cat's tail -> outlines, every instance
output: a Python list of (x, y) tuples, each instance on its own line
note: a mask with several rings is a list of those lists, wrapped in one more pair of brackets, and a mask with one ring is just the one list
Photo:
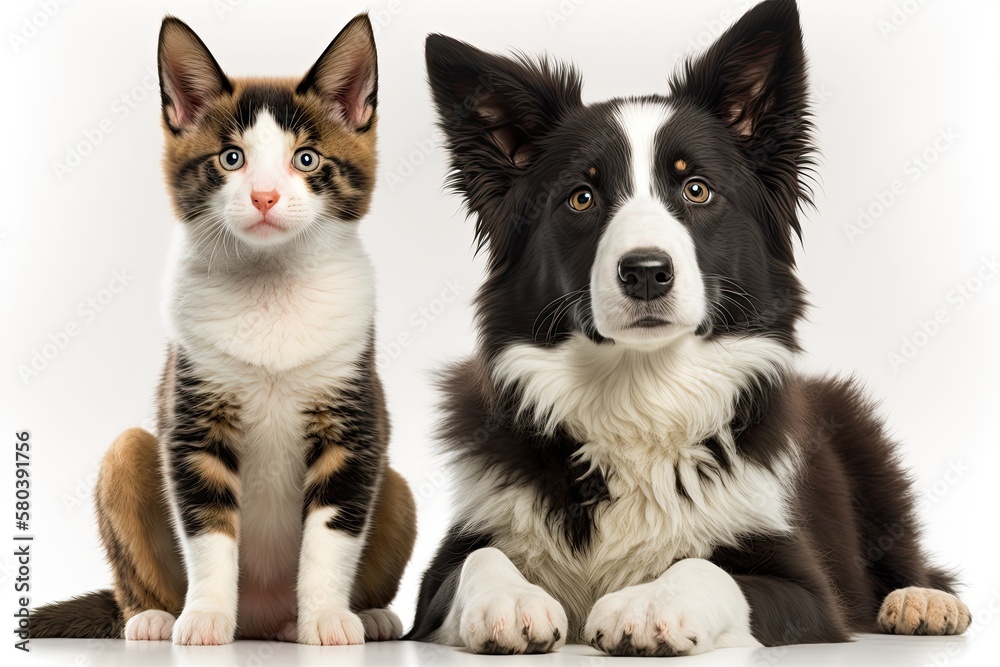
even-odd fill
[(67, 600), (44, 605), (34, 610), (29, 618), (29, 634), (31, 639), (42, 638), (122, 638), (125, 624), (124, 617), (111, 589), (96, 591)]

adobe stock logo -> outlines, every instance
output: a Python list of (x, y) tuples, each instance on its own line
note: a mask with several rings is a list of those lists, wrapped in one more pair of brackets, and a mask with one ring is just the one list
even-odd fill
[(155, 66), (147, 66), (141, 78), (135, 84), (112, 101), (109, 107), (110, 114), (104, 117), (93, 126), (85, 128), (79, 132), (80, 139), (66, 146), (64, 159), (52, 161), (52, 170), (58, 182), (62, 182), (65, 178), (83, 164), (86, 159), (147, 99), (158, 99), (158, 75)]
[(19, 364), (16, 370), (25, 387), (43, 372), (69, 345), (71, 341), (81, 335), (86, 328), (90, 324), (113, 303), (117, 296), (131, 284), (135, 277), (124, 268), (113, 272), (111, 278), (104, 287), (78, 304), (76, 311), (77, 317), (68, 321), (57, 330), (49, 332), (46, 342), (30, 351), (27, 362)]
[(901, 166), (902, 177), (893, 180), (883, 188), (874, 191), (872, 200), (866, 205), (859, 208), (854, 223), (844, 225), (844, 230), (848, 240), (853, 244), (868, 231), (906, 194), (911, 186), (917, 183), (932, 166), (946, 153), (951, 149), (960, 137), (952, 127), (939, 129), (933, 141), (922, 150), (911, 155)]
[(63, 6), (67, 4), (72, 0), (39, 0), (36, 10), (24, 16), (17, 31), (9, 31), (7, 37), (10, 45), (14, 53), (18, 53), (28, 42), (36, 37), (60, 12)]
[(887, 17), (880, 18), (876, 25), (884, 40), (888, 40), (892, 35), (902, 29), (919, 10), (926, 4), (927, 0), (903, 0), (894, 4), (891, 11)]
[(976, 271), (966, 279), (956, 284), (946, 295), (946, 305), (935, 310), (931, 317), (918, 321), (916, 330), (902, 338), (900, 346), (887, 354), (887, 360), (893, 371), (897, 371), (916, 357), (952, 320), (955, 314), (965, 309), (1000, 272), (1000, 261), (994, 255), (982, 259)]
[(433, 323), (448, 309), (450, 305), (456, 302), (465, 291), (465, 287), (456, 279), (445, 280), (443, 287), (437, 296), (411, 313), (407, 321), (409, 325), (387, 341), (378, 344), (376, 348), (375, 364), (379, 371), (384, 371), (391, 363), (397, 359), (425, 332), (430, 329)]

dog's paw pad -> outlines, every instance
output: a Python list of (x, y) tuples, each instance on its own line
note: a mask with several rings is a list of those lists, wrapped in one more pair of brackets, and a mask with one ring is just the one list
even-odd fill
[(172, 631), (175, 621), (175, 617), (165, 611), (159, 610), (146, 610), (128, 619), (125, 628), (125, 639), (133, 641), (161, 641), (170, 640)]
[(957, 596), (940, 590), (914, 587), (910, 587), (892, 591), (883, 601), (877, 620), (879, 628), (883, 633), (909, 635), (954, 635), (963, 633), (971, 622), (971, 615), (968, 608)]

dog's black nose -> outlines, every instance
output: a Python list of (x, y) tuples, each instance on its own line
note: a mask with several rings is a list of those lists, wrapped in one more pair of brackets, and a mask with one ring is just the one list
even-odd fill
[(618, 267), (618, 275), (625, 294), (633, 298), (649, 301), (666, 295), (671, 289), (674, 277), (672, 263), (670, 256), (660, 251), (640, 251), (628, 254), (621, 258)]

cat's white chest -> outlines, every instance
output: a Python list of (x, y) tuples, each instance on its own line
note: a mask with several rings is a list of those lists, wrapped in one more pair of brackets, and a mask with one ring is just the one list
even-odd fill
[(331, 257), (283, 266), (277, 261), (263, 267), (241, 266), (237, 269), (208, 271), (197, 265), (188, 266), (182, 260), (167, 283), (167, 320), (173, 335), (192, 351), (229, 357), (276, 373), (333, 357), (349, 363), (367, 343), (374, 312), (374, 293), (371, 263), (358, 242), (352, 242), (341, 248)]

